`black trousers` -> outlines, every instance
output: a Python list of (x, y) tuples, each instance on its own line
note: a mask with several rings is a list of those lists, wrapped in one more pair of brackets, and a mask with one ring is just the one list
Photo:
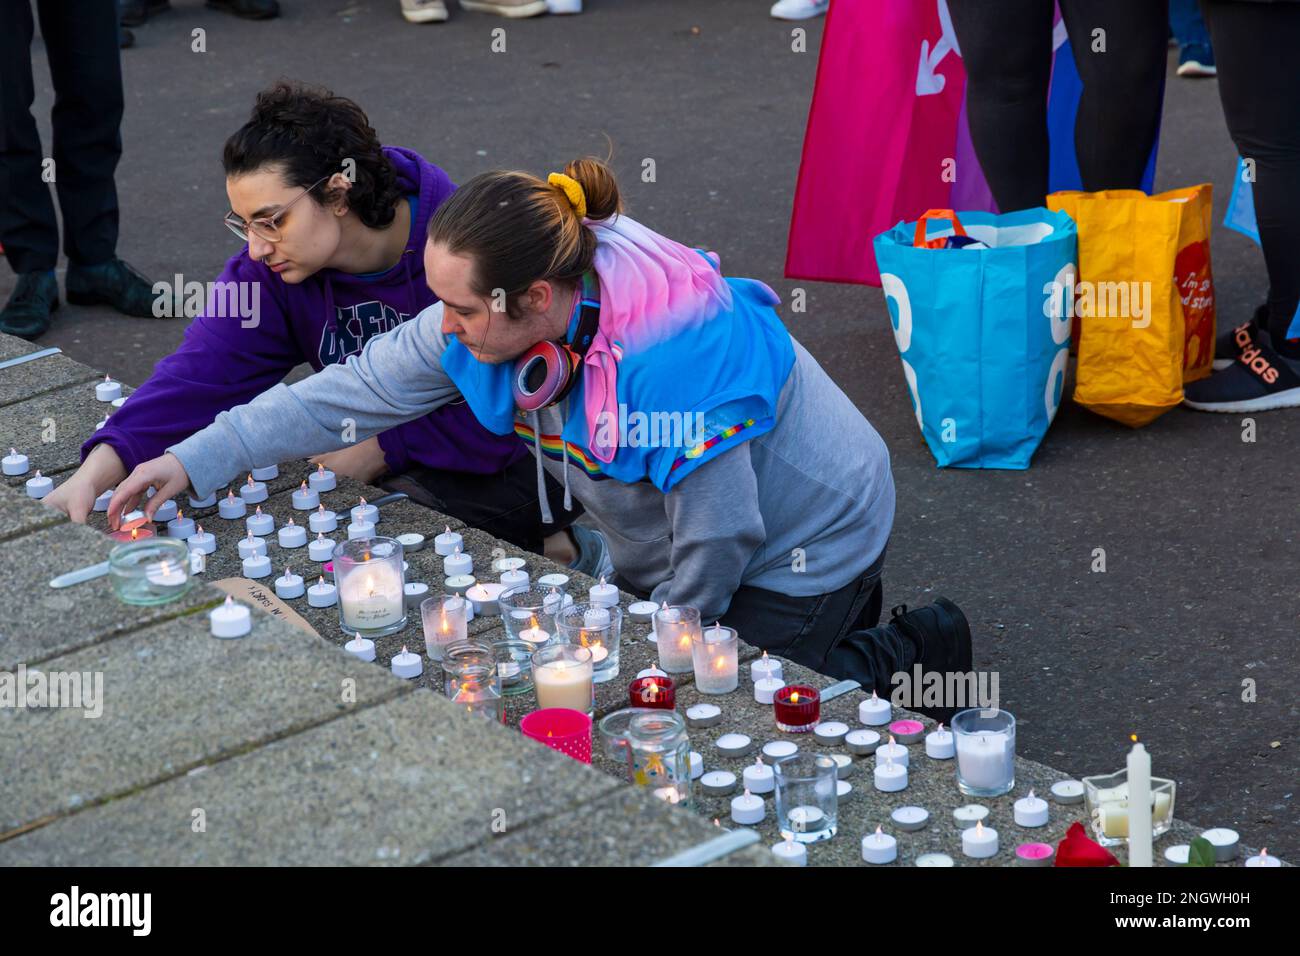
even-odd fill
[[(1053, 0), (947, 0), (967, 76), (967, 105), (972, 141), (999, 209), (1006, 212), (1043, 205), (1048, 188), (1049, 154), (1047, 107), (1052, 55)], [(1168, 33), (1168, 0), (1059, 0), (1083, 88), (1076, 119), (1075, 142), (1083, 189), (1138, 188), (1159, 126)]]
[(1300, 2), (1261, 3), (1202, 0), (1202, 9), (1210, 34), (1218, 71), (1218, 87), (1228, 129), (1240, 155), (1255, 162), (1253, 193), (1257, 224), (1269, 280), (1269, 331), (1275, 342), (1282, 338), (1300, 303), (1300, 58)]
[[(120, 123), (123, 111), (123, 93), (118, 36), (118, 7), (115, 0), (36, 0), (55, 93), (52, 152), (54, 183), (64, 224), (64, 250), (69, 260), (90, 266), (114, 258), (118, 232), (118, 204), (113, 174), (121, 154)], [(35, 27), (29, 0), (0, 1), (0, 242), (15, 273), (54, 270), (59, 248), (58, 226), (47, 180), (42, 178), (46, 158), (31, 110), (35, 95), (30, 51)]]
[(467, 524), (531, 552), (542, 554), (545, 537), (569, 527), (585, 511), (576, 500), (571, 511), (563, 509), (563, 487), (547, 474), (546, 484), (553, 522), (543, 523), (540, 516), (534, 459), (527, 455), (497, 474), (486, 475), (413, 467), (399, 475), (382, 479), (378, 484), (387, 490), (407, 493), (414, 502), (458, 518)]

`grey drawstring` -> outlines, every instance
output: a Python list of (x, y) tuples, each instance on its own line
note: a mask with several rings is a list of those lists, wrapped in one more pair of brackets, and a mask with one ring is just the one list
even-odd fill
[(570, 492), (569, 479), (569, 460), (567, 452), (567, 440), (563, 439), (564, 421), (564, 415), (562, 409), (560, 412), (560, 429), (562, 441), (562, 463), (564, 494), (563, 503), (566, 511), (572, 511), (572, 500)]
[(542, 458), (542, 434), (538, 412), (534, 409), (531, 413), (531, 421), (534, 433), (534, 452), (536, 465), (537, 491), (542, 520), (543, 524), (553, 524), (553, 517), (549, 505)]

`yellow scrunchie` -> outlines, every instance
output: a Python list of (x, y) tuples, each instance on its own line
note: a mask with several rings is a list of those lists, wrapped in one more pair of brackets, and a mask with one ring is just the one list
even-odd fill
[(587, 211), (585, 194), (580, 183), (568, 175), (561, 173), (551, 172), (548, 177), (547, 184), (560, 187), (579, 218), (585, 218)]

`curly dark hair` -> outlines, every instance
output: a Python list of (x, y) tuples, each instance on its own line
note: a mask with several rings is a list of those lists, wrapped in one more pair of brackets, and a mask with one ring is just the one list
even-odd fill
[[(355, 102), (324, 89), (282, 79), (258, 94), (250, 119), (225, 142), (222, 161), (226, 177), (254, 172), (271, 163), (279, 167), (287, 183), (306, 188), (335, 172), (351, 172), (344, 164), (351, 159), (355, 165), (352, 187), (345, 197), (348, 205), (368, 228), (383, 228), (394, 220), (394, 206), (400, 196), (396, 170), (382, 151), (381, 144), (365, 113)], [(339, 199), (338, 190), (323, 190), (312, 198), (324, 205)]]

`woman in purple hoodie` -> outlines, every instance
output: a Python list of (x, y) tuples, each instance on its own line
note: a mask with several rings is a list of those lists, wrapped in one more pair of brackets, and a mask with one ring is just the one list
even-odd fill
[[(423, 255), (428, 218), (456, 188), (445, 173), (408, 148), (383, 147), (357, 104), (322, 90), (281, 82), (259, 94), (250, 119), (224, 144), (223, 163), (231, 208), (224, 223), (248, 245), (228, 261), (177, 351), (158, 362), (152, 375), (83, 447), (81, 468), (45, 500), (81, 523), (91, 511), (95, 497), (115, 485), (141, 463), (212, 422), (217, 413), (248, 402), (305, 362), (317, 371), (361, 352), (367, 341), (402, 324), (435, 301), (424, 278)], [(461, 401), (319, 459), (335, 472), (409, 493), (412, 498), (523, 547), (594, 573), (602, 572), (604, 542), (587, 529), (568, 529), (576, 513), (553, 507), (555, 523), (540, 522), (536, 485), (525, 447), (516, 437), (490, 434)], [(553, 480), (547, 491), (563, 496)], [(167, 291), (154, 306), (166, 305)]]

